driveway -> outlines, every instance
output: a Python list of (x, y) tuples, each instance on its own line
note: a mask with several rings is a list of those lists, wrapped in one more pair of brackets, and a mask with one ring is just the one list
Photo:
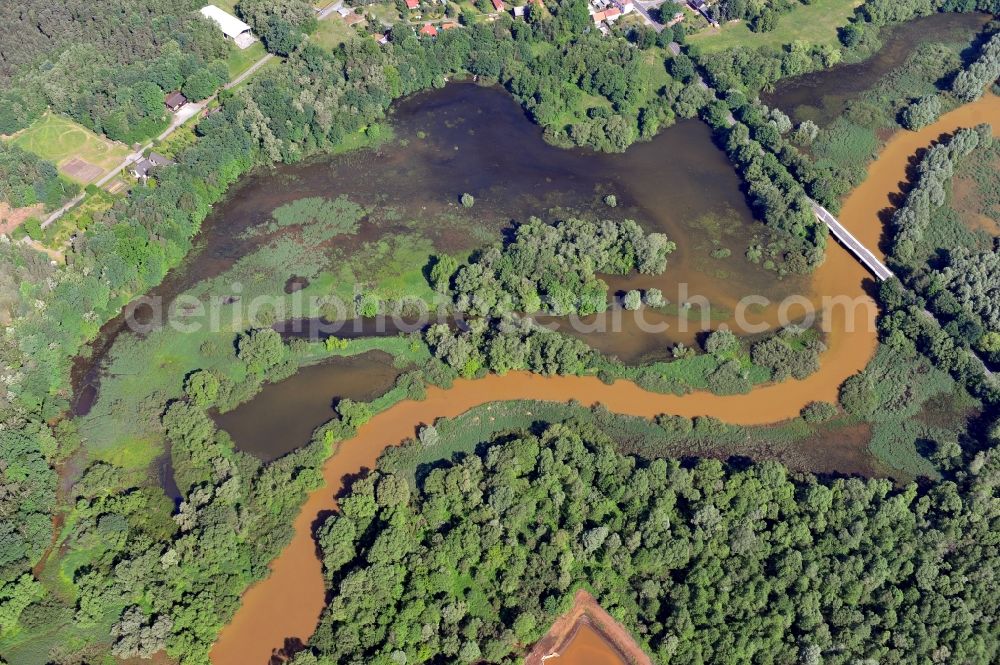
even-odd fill
[(330, 16), (332, 13), (337, 12), (343, 7), (343, 0), (338, 0), (316, 12), (316, 18), (319, 20), (323, 20)]

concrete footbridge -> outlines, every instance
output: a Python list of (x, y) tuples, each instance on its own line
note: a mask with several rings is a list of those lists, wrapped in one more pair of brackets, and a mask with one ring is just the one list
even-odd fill
[(810, 199), (810, 203), (817, 218), (826, 224), (837, 241), (853, 255), (880, 281), (884, 281), (893, 277), (893, 273), (881, 262), (877, 256), (862, 243), (827, 210), (817, 202)]

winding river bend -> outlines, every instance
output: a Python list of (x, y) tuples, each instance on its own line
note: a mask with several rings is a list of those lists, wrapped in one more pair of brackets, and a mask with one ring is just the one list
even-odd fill
[[(759, 425), (795, 417), (806, 403), (817, 400), (834, 401), (841, 382), (865, 366), (878, 344), (871, 319), (875, 308), (865, 289), (871, 288), (871, 276), (842, 248), (831, 241), (826, 262), (814, 274), (812, 291), (816, 294), (857, 298), (857, 311), (835, 308), (828, 321), (828, 351), (822, 356), (822, 369), (807, 379), (766, 386), (745, 395), (726, 396), (698, 393), (678, 397), (650, 393), (626, 381), (607, 385), (592, 377), (541, 377), (521, 372), (473, 381), (458, 380), (450, 391), (431, 387), (424, 401), (404, 401), (372, 418), (353, 439), (344, 442), (323, 468), (326, 485), (309, 496), (295, 521), (292, 541), (272, 563), (270, 576), (247, 591), (234, 619), (222, 632), (210, 656), (215, 665), (256, 665), (268, 662), (274, 651), (295, 640), (306, 641), (314, 630), (324, 603), (324, 584), (311, 529), (319, 516), (337, 508), (335, 498), (344, 477), (373, 467), (384, 448), (413, 436), (417, 428), (438, 418), (456, 416), (474, 407), (494, 401), (521, 399), (560, 401), (575, 399), (587, 404), (601, 403), (613, 412), (650, 417), (666, 412), (686, 416), (710, 415), (734, 424)], [(917, 150), (962, 127), (1000, 118), (1000, 98), (990, 95), (950, 113), (920, 132), (903, 132), (893, 138), (869, 169), (869, 178), (850, 195), (839, 218), (875, 251), (882, 231), (881, 217), (905, 182), (910, 159)]]

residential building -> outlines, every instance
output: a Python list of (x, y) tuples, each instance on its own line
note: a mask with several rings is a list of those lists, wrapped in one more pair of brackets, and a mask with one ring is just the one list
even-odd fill
[(187, 98), (179, 91), (174, 91), (167, 94), (165, 97), (164, 103), (167, 109), (172, 112), (176, 112), (188, 102)]
[(152, 168), (175, 164), (175, 162), (166, 157), (155, 152), (150, 152), (148, 156), (141, 159), (135, 162), (129, 167), (129, 171), (133, 177), (145, 182), (149, 176), (149, 172)]
[(429, 23), (425, 23), (418, 32), (422, 36), (437, 37), (438, 32), (434, 25)]
[(688, 0), (689, 6), (694, 10), (702, 14), (709, 23), (716, 27), (719, 25), (710, 12), (709, 4), (704, 0)]
[(599, 11), (593, 14), (593, 19), (596, 25), (606, 22), (610, 24), (617, 20), (622, 14), (621, 10), (617, 7), (611, 7), (605, 10)]

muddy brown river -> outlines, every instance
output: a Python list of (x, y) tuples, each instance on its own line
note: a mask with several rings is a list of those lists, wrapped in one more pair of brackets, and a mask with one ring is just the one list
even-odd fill
[[(608, 385), (589, 377), (542, 377), (520, 372), (473, 381), (457, 381), (451, 390), (430, 388), (425, 401), (405, 401), (375, 416), (353, 439), (343, 442), (324, 467), (326, 486), (310, 494), (295, 522), (293, 540), (272, 563), (270, 576), (248, 590), (232, 622), (223, 630), (210, 656), (215, 665), (264, 664), (290, 637), (308, 641), (324, 605), (324, 584), (311, 529), (318, 515), (338, 508), (335, 497), (344, 477), (373, 467), (384, 448), (413, 436), (418, 427), (441, 417), (454, 417), (475, 406), (498, 400), (527, 399), (562, 401), (576, 399), (586, 404), (601, 403), (613, 412), (650, 417), (664, 412), (688, 416), (711, 415), (735, 424), (765, 424), (795, 417), (803, 406), (813, 400), (835, 401), (840, 383), (864, 367), (877, 347), (874, 329), (867, 320), (848, 326), (849, 311), (835, 308), (830, 318), (827, 352), (822, 357), (822, 370), (806, 379), (762, 387), (746, 395), (726, 396), (698, 393), (678, 397), (652, 394), (626, 381)], [(1000, 98), (990, 95), (953, 112), (919, 132), (903, 132), (891, 140), (869, 171), (869, 178), (847, 199), (841, 221), (864, 240), (876, 242), (881, 232), (880, 216), (905, 179), (910, 159), (915, 150), (956, 129), (987, 120), (1000, 120)], [(826, 262), (815, 272), (811, 290), (818, 294), (851, 296), (864, 305), (872, 278), (843, 248), (831, 242)], [(875, 309), (862, 307), (864, 317), (873, 315)]]

